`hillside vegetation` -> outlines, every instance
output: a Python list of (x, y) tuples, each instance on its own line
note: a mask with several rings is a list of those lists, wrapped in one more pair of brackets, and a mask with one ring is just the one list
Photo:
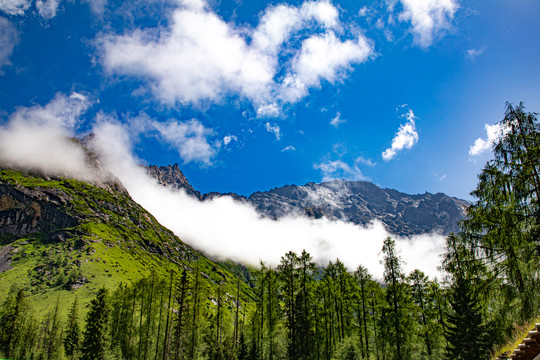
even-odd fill
[[(172, 273), (177, 278), (183, 269), (192, 269), (197, 262), (209, 289), (215, 289), (221, 282), (231, 294), (236, 287), (237, 276), (218, 265), (185, 244), (170, 231), (159, 224), (153, 216), (133, 201), (127, 192), (117, 183), (94, 185), (71, 179), (51, 179), (3, 168), (0, 172), (0, 237), (2, 244), (1, 251), (0, 297), (5, 298), (12, 288), (23, 289), (42, 314), (51, 310), (59, 297), (66, 304), (78, 297), (83, 310), (100, 287), (114, 289), (121, 283), (128, 284), (153, 274), (167, 278)], [(251, 296), (249, 287), (243, 282), (242, 291)], [(68, 307), (62, 306), (61, 313), (66, 315)], [(241, 268), (236, 266), (231, 268), (241, 274)]]

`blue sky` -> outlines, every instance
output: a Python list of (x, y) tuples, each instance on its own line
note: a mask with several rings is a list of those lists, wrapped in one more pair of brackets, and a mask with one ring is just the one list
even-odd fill
[(497, 136), (493, 125), (502, 118), (506, 101), (517, 103), (522, 100), (529, 111), (540, 111), (540, 20), (540, 2), (532, 0), (480, 1), (443, 0), (319, 1), (268, 2), (240, 0), (127, 1), (87, 0), (0, 0), (0, 124), (4, 126), (25, 109), (46, 109), (58, 111), (59, 103), (72, 110), (73, 102), (84, 98), (84, 104), (76, 109), (75, 133), (85, 135), (105, 116), (123, 124), (142, 163), (164, 165), (178, 162), (193, 186), (200, 191), (236, 192), (244, 195), (288, 184), (301, 184), (337, 178), (364, 180), (409, 193), (440, 192), (467, 199), (476, 184), (476, 175), (490, 157), (489, 142)]

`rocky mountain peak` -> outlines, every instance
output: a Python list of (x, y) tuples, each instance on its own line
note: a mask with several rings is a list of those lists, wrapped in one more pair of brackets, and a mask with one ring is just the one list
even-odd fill
[(175, 164), (166, 166), (155, 166), (157, 165), (144, 166), (144, 167), (149, 175), (157, 179), (159, 184), (163, 185), (173, 190), (178, 190), (183, 189), (187, 194), (195, 197), (199, 199), (201, 198), (201, 193), (195, 190), (188, 181), (184, 174), (180, 169), (178, 164), (176, 162)]
[(226, 194), (214, 192), (202, 195), (191, 186), (177, 164), (166, 166), (148, 166), (148, 173), (156, 178), (160, 184), (176, 190), (182, 188), (189, 194), (201, 200), (207, 200), (221, 196), (229, 196), (238, 201), (249, 203), (263, 216), (275, 219), (290, 215), (317, 218), (326, 217), (330, 219), (350, 222), (360, 225), (366, 225), (375, 220), (381, 221), (391, 233), (403, 236), (433, 232), (444, 234), (459, 231), (458, 221), (465, 219), (468, 202), (439, 193), (433, 194), (428, 193), (412, 195), (403, 193), (393, 189), (383, 189), (370, 182), (360, 181), (334, 180), (318, 184), (313, 182), (300, 186), (292, 184), (265, 191), (258, 191), (246, 197), (231, 193)]

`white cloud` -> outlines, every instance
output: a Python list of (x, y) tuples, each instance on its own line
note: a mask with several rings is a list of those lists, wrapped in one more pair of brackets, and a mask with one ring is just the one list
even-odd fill
[(476, 58), (477, 57), (481, 55), (485, 52), (485, 48), (482, 48), (478, 49), (470, 49), (466, 51), (467, 55), (467, 57), (471, 60), (475, 60)]
[(154, 128), (158, 131), (162, 139), (173, 146), (178, 152), (185, 163), (196, 162), (206, 165), (212, 165), (212, 161), (217, 153), (216, 147), (209, 143), (209, 137), (215, 134), (213, 130), (204, 126), (201, 122), (195, 119), (183, 122), (172, 120), (166, 123), (162, 123), (155, 121), (153, 123)]
[(345, 119), (341, 119), (341, 113), (339, 112), (337, 112), (335, 117), (330, 121), (330, 124), (336, 128), (336, 129), (338, 128), (340, 124), (345, 123), (346, 121)]
[(417, 143), (419, 138), (416, 130), (415, 121), (416, 118), (412, 110), (408, 109), (410, 110), (402, 116), (407, 118), (407, 122), (399, 127), (398, 131), (392, 141), (391, 147), (387, 149), (382, 153), (382, 157), (385, 161), (389, 161), (395, 157), (399, 152), (405, 149), (410, 149)]
[(281, 111), (280, 107), (275, 103), (270, 103), (272, 104), (264, 104), (257, 108), (257, 117), (259, 118), (272, 117), (278, 117)]
[(478, 138), (475, 140), (474, 144), (470, 146), (469, 151), (469, 156), (473, 157), (477, 156), (492, 148), (495, 143), (503, 136), (504, 132), (499, 123), (492, 125), (485, 124), (486, 135), (486, 139)]
[(307, 86), (320, 86), (320, 80), (326, 80), (332, 82), (339, 80), (341, 71), (348, 70), (351, 64), (364, 62), (368, 58), (372, 51), (370, 46), (364, 37), (359, 37), (355, 40), (340, 41), (333, 32), (328, 32), (323, 35), (314, 35), (303, 41), (301, 50), (293, 60), (293, 69), (302, 83)]
[(0, 3), (0, 10), (4, 12), (9, 15), (23, 15), (26, 10), (31, 6), (32, 2), (31, 0), (1, 0)]
[(322, 181), (326, 181), (325, 182), (337, 179), (352, 180), (369, 180), (362, 172), (358, 166), (359, 161), (355, 161), (355, 164), (350, 165), (345, 162), (341, 160), (335, 160), (333, 161), (329, 161), (317, 164), (314, 165), (314, 168), (320, 170), (322, 173)]
[[(365, 62), (374, 51), (363, 35), (348, 33), (342, 29), (337, 8), (327, 1), (308, 1), (298, 7), (283, 5), (268, 7), (261, 17), (258, 26), (254, 29), (242, 27), (226, 22), (210, 9), (203, 0), (184, 2), (173, 12), (169, 26), (165, 28), (139, 30), (123, 35), (107, 35), (99, 39), (102, 64), (109, 73), (125, 74), (143, 78), (148, 81), (154, 94), (164, 103), (198, 104), (202, 102), (218, 102), (231, 95), (250, 101), (257, 110), (258, 117), (278, 116), (283, 104), (295, 103), (307, 95), (311, 87), (320, 87), (322, 79), (332, 83), (343, 78), (353, 64)], [(337, 30), (347, 38), (343, 40), (336, 35)]]
[(360, 163), (366, 165), (370, 167), (374, 167), (376, 164), (375, 162), (370, 159), (360, 156), (356, 158), (355, 163)]
[[(432, 44), (434, 37), (442, 31), (450, 28), (452, 19), (459, 6), (458, 0), (399, 0), (403, 7), (403, 12), (399, 14), (399, 20), (410, 22), (412, 26), (411, 30), (416, 44), (422, 47), (428, 47)], [(396, 0), (390, 2), (395, 5)]]
[(268, 122), (264, 124), (267, 132), (273, 133), (278, 141), (280, 140), (281, 136), (280, 128), (277, 124), (273, 124), (273, 125)]
[(36, 3), (36, 9), (37, 7), (39, 13), (45, 20), (49, 20), (55, 17), (59, 4), (61, 0), (37, 0)]
[[(9, 15), (23, 15), (31, 6), (34, 0), (0, 0), (0, 10), (4, 12)], [(37, 0), (35, 3), (36, 8), (40, 16), (44, 18), (45, 20), (49, 20), (55, 17), (61, 0)]]
[[(157, 184), (156, 180), (151, 178), (138, 166), (138, 160), (133, 158), (129, 137), (124, 134), (125, 128), (115, 123), (100, 123), (95, 129), (94, 148), (102, 155), (102, 159), (121, 180), (133, 199), (154, 215), (159, 222), (170, 229), (184, 241), (207, 255), (253, 265), (257, 265), (262, 260), (272, 266), (279, 264), (281, 256), (290, 250), (300, 253), (305, 248), (319, 265), (326, 265), (328, 261), (338, 258), (351, 270), (363, 263), (376, 278), (381, 278), (384, 269), (380, 262), (382, 244), (386, 236), (391, 236), (380, 222), (375, 222), (365, 227), (339, 221), (290, 216), (275, 220), (263, 218), (249, 205), (240, 203), (227, 196), (203, 202), (188, 196), (183, 192), (175, 192)], [(431, 276), (438, 275), (437, 267), (440, 263), (439, 255), (444, 251), (444, 237), (434, 234), (415, 236), (408, 238), (396, 238), (397, 246), (405, 263), (404, 267), (407, 272), (417, 267)]]
[(80, 147), (69, 137), (73, 137), (79, 121), (79, 117), (87, 110), (91, 103), (86, 96), (78, 93), (72, 93), (69, 97), (59, 93), (45, 106), (36, 105), (31, 107), (21, 107), (11, 114), (6, 124), (0, 127), (0, 163), (10, 167), (21, 168), (34, 171), (39, 171), (48, 175), (60, 175), (90, 181), (96, 180), (95, 175), (85, 162), (86, 156)]
[(238, 141), (238, 140), (237, 136), (233, 135), (226, 135), (225, 137), (224, 135), (223, 141), (224, 145), (227, 145), (233, 141)]
[(293, 146), (288, 146), (284, 148), (280, 151), (282, 152), (289, 151), (296, 151), (296, 148)]
[(4, 17), (0, 17), (0, 76), (2, 73), (1, 68), (4, 66), (11, 65), (10, 58), (13, 52), (15, 46), (18, 42), (18, 33), (16, 28)]

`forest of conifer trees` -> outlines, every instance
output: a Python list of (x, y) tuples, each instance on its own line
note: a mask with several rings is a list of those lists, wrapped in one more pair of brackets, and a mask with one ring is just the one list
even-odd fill
[[(99, 289), (83, 320), (78, 303), (57, 305), (53, 311), (42, 318), (26, 297), (24, 289), (14, 289), (0, 307), (0, 354), (11, 359), (219, 359), (256, 360), (407, 359), (489, 359), (500, 345), (508, 341), (517, 325), (533, 320), (539, 313), (540, 221), (540, 127), (536, 114), (526, 113), (522, 104), (516, 107), (508, 104), (501, 126), (502, 136), (494, 146), (494, 159), (488, 162), (479, 176), (479, 183), (473, 194), (477, 200), (469, 209), (469, 217), (461, 224), (462, 232), (448, 236), (439, 279), (430, 279), (418, 269), (406, 275), (394, 240), (387, 237), (381, 250), (384, 275), (381, 279), (374, 278), (364, 266), (348, 270), (339, 259), (322, 266), (315, 264), (308, 252), (284, 254), (278, 267), (270, 267), (263, 263), (252, 274), (253, 298), (242, 296), (239, 283), (237, 293), (225, 292), (219, 283), (215, 292), (205, 288), (197, 262), (168, 278), (152, 275), (131, 284), (123, 284), (115, 289)], [(59, 306), (69, 307), (68, 318), (59, 319)]]

